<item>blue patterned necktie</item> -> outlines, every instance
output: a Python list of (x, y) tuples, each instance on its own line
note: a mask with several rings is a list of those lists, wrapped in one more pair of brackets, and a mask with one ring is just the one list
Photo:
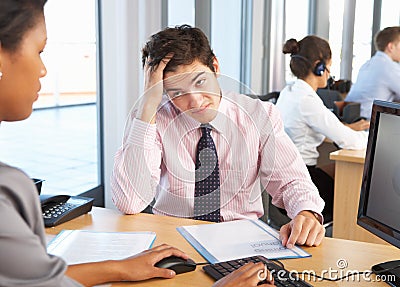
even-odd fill
[(196, 160), (195, 169), (196, 167), (195, 176), (196, 181), (195, 184), (194, 211), (194, 219), (218, 222), (220, 221), (220, 182), (218, 158), (215, 145), (211, 135), (211, 125), (201, 125), (202, 135), (197, 146)]

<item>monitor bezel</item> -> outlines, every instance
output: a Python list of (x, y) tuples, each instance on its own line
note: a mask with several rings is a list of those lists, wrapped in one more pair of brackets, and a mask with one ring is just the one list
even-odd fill
[[(357, 224), (364, 228), (375, 235), (395, 246), (400, 248), (400, 238), (396, 238), (393, 232), (394, 230), (390, 227), (379, 221), (366, 215), (369, 195), (372, 171), (374, 160), (377, 136), (378, 135), (379, 125), (381, 114), (387, 114), (400, 116), (400, 104), (396, 103), (377, 100), (374, 100), (373, 105), (370, 124), (369, 134), (362, 180), (359, 205), (357, 219)], [(396, 231), (396, 235), (399, 235)]]

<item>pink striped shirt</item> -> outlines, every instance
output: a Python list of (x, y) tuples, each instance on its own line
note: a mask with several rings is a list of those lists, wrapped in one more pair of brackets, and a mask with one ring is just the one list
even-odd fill
[[(292, 218), (303, 210), (310, 210), (320, 214), (325, 204), (311, 180), (305, 165), (293, 143), (285, 133), (279, 113), (274, 105), (234, 93), (223, 93), (216, 118), (210, 123), (213, 127), (212, 136), (216, 146), (219, 161), (221, 190), (221, 216), (223, 221), (247, 218), (260, 218), (264, 212), (261, 197), (261, 185), (272, 197), (272, 203), (287, 210), (288, 216)], [(117, 151), (111, 182), (113, 201), (119, 210), (127, 214), (139, 213), (147, 207), (154, 198), (153, 213), (181, 217), (193, 217), (193, 210), (195, 179), (195, 167), (196, 147), (201, 134), (200, 123), (185, 114), (178, 111), (170, 102), (166, 101), (157, 113), (156, 124), (145, 123), (135, 118), (135, 110), (131, 114), (126, 129), (122, 147)]]

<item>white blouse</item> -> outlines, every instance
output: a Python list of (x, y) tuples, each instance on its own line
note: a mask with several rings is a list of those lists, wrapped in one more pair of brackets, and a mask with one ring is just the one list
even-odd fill
[(284, 124), (284, 129), (298, 149), (306, 165), (316, 165), (319, 154), (317, 148), (324, 140), (327, 137), (336, 143), (340, 148), (349, 149), (362, 149), (366, 148), (368, 137), (368, 133), (364, 131), (355, 131), (341, 123), (339, 119), (324, 105), (321, 99), (308, 83), (298, 78), (294, 83), (286, 86), (281, 92), (276, 105), (280, 111)]

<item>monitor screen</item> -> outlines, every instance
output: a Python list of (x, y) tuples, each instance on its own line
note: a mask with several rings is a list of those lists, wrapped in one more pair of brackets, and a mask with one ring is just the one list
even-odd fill
[[(375, 100), (373, 106), (370, 125), (369, 136), (367, 148), (361, 189), (357, 223), (364, 228), (395, 246), (400, 248), (400, 152), (398, 149), (400, 141), (400, 104)], [(372, 269), (375, 273), (381, 271), (388, 269), (397, 276), (400, 270), (400, 261), (387, 262), (373, 266)], [(400, 286), (399, 277), (397, 277), (392, 286)]]
[(400, 104), (378, 101), (374, 101), (373, 110), (371, 119), (369, 137), (363, 175), (357, 223), (374, 234), (400, 248), (400, 153), (397, 149), (400, 142)]

